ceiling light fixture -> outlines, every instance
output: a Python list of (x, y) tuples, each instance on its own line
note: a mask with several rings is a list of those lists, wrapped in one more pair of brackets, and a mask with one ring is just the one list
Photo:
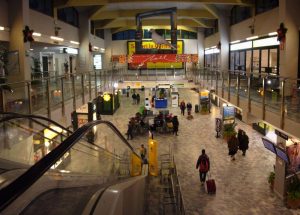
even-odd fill
[(235, 40), (237, 41), (232, 41), (231, 44), (239, 43), (241, 41), (239, 40)]
[(6, 29), (2, 26), (0, 26), (0, 30), (2, 30), (2, 31)]
[(246, 40), (253, 40), (258, 38), (258, 36), (254, 36), (246, 38)]
[(96, 50), (99, 50), (99, 47), (95, 46), (92, 47)]
[(40, 37), (41, 35), (41, 33), (35, 32), (34, 31), (32, 35), (35, 36)]
[(64, 41), (64, 39), (59, 37), (51, 36), (49, 37), (53, 40), (60, 41)]
[(267, 35), (272, 36), (278, 35), (277, 34), (277, 32), (272, 32)]
[(74, 44), (79, 45), (79, 42), (74, 41), (70, 41), (70, 43)]

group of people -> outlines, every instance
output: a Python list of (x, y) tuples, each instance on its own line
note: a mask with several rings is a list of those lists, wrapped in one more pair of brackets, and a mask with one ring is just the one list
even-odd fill
[(237, 136), (235, 135), (230, 137), (227, 143), (228, 145), (229, 155), (231, 156), (232, 160), (235, 160), (235, 154), (240, 150), (242, 151), (242, 155), (245, 156), (249, 146), (249, 139), (245, 131), (239, 128)]
[(184, 117), (185, 113), (185, 109), (187, 109), (188, 113), (188, 115), (191, 115), (192, 107), (192, 105), (189, 101), (186, 105), (183, 99), (180, 104), (181, 115), (183, 115)]
[(139, 106), (140, 102), (140, 96), (137, 92), (137, 94), (134, 93), (132, 94), (133, 104), (138, 104)]

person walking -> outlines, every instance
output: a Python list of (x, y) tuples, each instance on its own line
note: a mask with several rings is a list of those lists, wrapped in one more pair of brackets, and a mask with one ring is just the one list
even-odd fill
[(181, 113), (184, 117), (184, 115), (186, 107), (184, 100), (182, 100), (180, 104)]
[(205, 150), (206, 149), (202, 149), (202, 153), (199, 157), (197, 161), (196, 168), (197, 170), (199, 167), (199, 173), (201, 185), (203, 185), (206, 179), (207, 172), (210, 170), (210, 164), (209, 157), (206, 155)]
[(132, 94), (133, 104), (136, 104), (137, 95), (134, 93)]
[(188, 115), (191, 115), (192, 108), (192, 104), (189, 102), (188, 101), (186, 108), (187, 106)]
[(136, 100), (138, 105), (140, 104), (140, 95), (138, 93), (136, 96)]
[(177, 116), (175, 116), (172, 118), (173, 130), (173, 134), (177, 136), (178, 136), (178, 135), (179, 122)]
[(127, 140), (130, 140), (131, 139), (132, 141), (133, 137), (133, 133), (132, 135), (133, 131), (133, 123), (130, 121), (128, 124), (127, 136)]
[(238, 140), (236, 136), (232, 136), (228, 141), (228, 146), (229, 154), (234, 162), (235, 159), (235, 154), (237, 153), (238, 149)]
[(249, 144), (249, 138), (245, 132), (245, 131), (242, 130), (241, 138), (241, 142), (239, 139), (240, 143), (239, 141), (239, 149), (244, 153), (241, 155), (245, 156), (246, 154), (246, 150), (248, 150)]
[(144, 148), (144, 144), (141, 144), (140, 153), (140, 155), (143, 161), (145, 160), (147, 151), (145, 147)]

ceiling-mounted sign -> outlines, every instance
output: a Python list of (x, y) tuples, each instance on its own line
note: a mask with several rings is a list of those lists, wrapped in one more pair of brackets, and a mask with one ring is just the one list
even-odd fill
[(290, 139), (289, 138), (288, 135), (285, 134), (275, 129), (275, 134), (280, 137), (286, 140)]
[(102, 69), (102, 55), (100, 54), (96, 54), (98, 55), (94, 55), (94, 65), (95, 69)]
[(70, 48), (64, 48), (63, 51), (63, 53), (72, 54), (73, 54), (77, 55), (78, 53), (78, 49)]

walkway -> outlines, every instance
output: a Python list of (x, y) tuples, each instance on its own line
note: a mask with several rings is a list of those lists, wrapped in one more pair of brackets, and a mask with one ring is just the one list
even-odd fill
[[(175, 157), (184, 197), (186, 210), (187, 214), (224, 215), (243, 215), (247, 214), (260, 215), (270, 214), (275, 215), (282, 215), (297, 214), (296, 211), (291, 211), (285, 208), (284, 204), (275, 194), (270, 191), (267, 179), (269, 172), (273, 170), (273, 165), (275, 161), (274, 155), (265, 150), (261, 142), (261, 136), (249, 126), (241, 122), (238, 122), (238, 128), (244, 129), (250, 138), (249, 150), (244, 158), (239, 151), (235, 161), (231, 161), (228, 155), (227, 146), (222, 139), (216, 139), (214, 130), (215, 118), (220, 116), (219, 108), (213, 107), (211, 115), (194, 114), (194, 120), (187, 120), (185, 117), (179, 116), (180, 125), (178, 137), (167, 134), (164, 135), (158, 134), (154, 138), (158, 140), (160, 153), (164, 153), (168, 151), (170, 145), (174, 147)], [(211, 168), (212, 176), (216, 181), (217, 187), (217, 191), (216, 195), (207, 195), (204, 190), (200, 185), (198, 171), (195, 169), (196, 161), (202, 148), (205, 148), (211, 160)], [(118, 128), (126, 133), (128, 118), (138, 110), (138, 105), (131, 105), (131, 98), (123, 97), (121, 107), (114, 116), (105, 116), (102, 118), (110, 120), (117, 125)], [(197, 94), (190, 90), (179, 90), (180, 98), (185, 98), (185, 101), (191, 101), (194, 105), (197, 101)], [(147, 136), (143, 137), (136, 137), (131, 143), (136, 147), (143, 143), (147, 145)], [(179, 115), (179, 108), (170, 108), (172, 113)]]

